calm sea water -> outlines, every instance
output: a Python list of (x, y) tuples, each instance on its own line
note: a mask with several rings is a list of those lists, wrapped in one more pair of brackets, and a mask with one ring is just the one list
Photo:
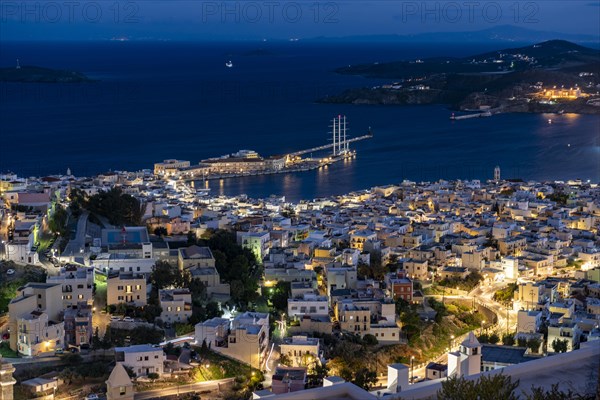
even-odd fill
[[(488, 45), (443, 45), (295, 43), (157, 43), (108, 42), (100, 43), (0, 43), (0, 66), (10, 66), (19, 58), (22, 64), (80, 71), (100, 81), (86, 84), (0, 84), (0, 171), (11, 170), (25, 176), (58, 173), (70, 168), (75, 175), (87, 175), (112, 170), (135, 170), (153, 167), (153, 163), (170, 157), (195, 161), (250, 148), (268, 156), (328, 143), (329, 119), (339, 114), (347, 115), (351, 135), (363, 135), (371, 126), (375, 137), (355, 144), (357, 159), (333, 165), (326, 170), (209, 182), (213, 193), (234, 194), (245, 193), (251, 196), (285, 195), (289, 200), (326, 196), (409, 179), (416, 180), (491, 178), (494, 165), (500, 165), (504, 176), (538, 180), (582, 178), (600, 182), (600, 120), (599, 116), (514, 114), (453, 122), (448, 119), (450, 111), (440, 105), (407, 107), (335, 105), (316, 104), (315, 99), (352, 87), (376, 85), (382, 81), (334, 74), (333, 69), (344, 65), (443, 55), (468, 55), (493, 49)], [(227, 60), (233, 61), (234, 68), (224, 67)]]

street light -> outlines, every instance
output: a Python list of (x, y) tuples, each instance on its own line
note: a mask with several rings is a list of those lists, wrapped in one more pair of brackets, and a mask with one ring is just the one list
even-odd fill
[(456, 336), (452, 335), (449, 337), (451, 338), (450, 343), (450, 351), (452, 351), (453, 345), (453, 340), (456, 338), (454, 337)]
[[(533, 298), (534, 292), (532, 288), (530, 291), (531, 301), (532, 304), (533, 302)], [(531, 308), (531, 303), (530, 305), (530, 310)]]
[(411, 363), (410, 365), (411, 369), (411, 383), (414, 384), (414, 356), (411, 356)]

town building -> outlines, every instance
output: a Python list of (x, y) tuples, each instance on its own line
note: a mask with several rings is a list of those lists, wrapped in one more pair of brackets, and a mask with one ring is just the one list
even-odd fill
[(222, 347), (213, 347), (213, 350), (234, 358), (252, 366), (254, 368), (259, 368), (265, 360), (269, 346), (269, 314), (252, 312), (246, 312), (235, 317), (231, 324), (231, 327), (225, 343)]
[(44, 283), (30, 283), (18, 289), (16, 295), (8, 305), (9, 313), (8, 325), (11, 333), (10, 338), (10, 345), (11, 349), (25, 355), (32, 356), (53, 352), (56, 348), (62, 348), (64, 336), (64, 326), (59, 319), (62, 308), (62, 288), (60, 284)]
[(84, 267), (73, 264), (68, 264), (61, 268), (59, 274), (47, 277), (47, 283), (60, 284), (62, 288), (62, 302), (63, 308), (75, 305), (79, 303), (84, 302), (91, 305), (93, 302), (94, 276), (94, 268), (90, 267)]
[(146, 279), (143, 275), (126, 272), (110, 275), (107, 280), (107, 305), (116, 305), (121, 303), (130, 304), (137, 306), (143, 306), (147, 304), (147, 294)]
[(132, 369), (137, 376), (146, 376), (151, 373), (155, 373), (161, 376), (164, 372), (164, 362), (166, 361), (166, 357), (163, 351), (162, 347), (149, 345), (133, 345), (128, 347), (115, 347), (115, 361), (124, 365)]
[(207, 247), (202, 247), (194, 245), (193, 246), (178, 249), (178, 266), (181, 271), (193, 268), (215, 268), (215, 260), (210, 249)]
[(186, 323), (192, 314), (192, 299), (190, 291), (187, 289), (164, 289), (159, 291), (160, 306), (162, 310), (160, 318), (163, 322), (172, 323)]
[(154, 164), (154, 174), (158, 176), (171, 176), (176, 175), (181, 169), (190, 168), (190, 162), (188, 161), (172, 159), (169, 159), (162, 162)]
[(272, 379), (272, 385), (271, 389), (272, 393), (277, 394), (289, 393), (304, 390), (306, 385), (307, 371), (306, 367), (292, 367), (278, 366), (275, 370)]
[(288, 310), (287, 315), (292, 318), (301, 318), (305, 315), (327, 315), (329, 308), (327, 296), (320, 296), (313, 293), (305, 293), (302, 297), (288, 299)]
[(301, 335), (284, 338), (282, 343), (280, 345), (280, 354), (287, 357), (291, 363), (289, 366), (294, 367), (307, 367), (320, 360), (320, 346), (319, 339)]
[(467, 376), (477, 374), (481, 371), (481, 359), (482, 355), (481, 350), (481, 345), (475, 336), (473, 332), (470, 332), (467, 338), (461, 342), (458, 350), (453, 352), (448, 352), (448, 376), (458, 376), (456, 377)]
[(133, 383), (124, 367), (122, 362), (117, 362), (106, 382), (106, 386), (107, 390), (106, 395), (107, 400), (134, 400), (134, 396), (135, 392)]
[(65, 347), (73, 346), (79, 348), (91, 346), (94, 327), (92, 324), (92, 317), (93, 313), (92, 306), (82, 301), (81, 303), (67, 307), (63, 312), (64, 327)]
[(217, 317), (195, 324), (195, 342), (199, 347), (204, 341), (209, 348), (222, 346), (226, 343), (227, 337), (230, 331), (230, 325), (231, 321), (229, 319)]

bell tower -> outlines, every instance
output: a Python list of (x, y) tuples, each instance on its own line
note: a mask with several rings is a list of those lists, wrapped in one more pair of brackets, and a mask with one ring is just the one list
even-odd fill
[(448, 376), (467, 376), (477, 374), (481, 372), (481, 345), (472, 331), (471, 331), (465, 340), (460, 345), (458, 351), (448, 353)]

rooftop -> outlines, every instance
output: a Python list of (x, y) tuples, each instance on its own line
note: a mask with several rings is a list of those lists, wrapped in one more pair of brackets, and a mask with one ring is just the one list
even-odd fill
[(526, 356), (525, 353), (527, 349), (522, 347), (487, 345), (482, 345), (482, 361), (487, 362), (492, 362), (511, 365), (534, 360), (540, 357), (534, 357)]
[(193, 245), (187, 248), (180, 248), (179, 253), (183, 259), (214, 259), (210, 248)]
[(162, 347), (149, 344), (143, 344), (141, 345), (134, 345), (127, 347), (115, 347), (115, 352), (133, 353), (144, 352), (161, 352), (163, 351)]

